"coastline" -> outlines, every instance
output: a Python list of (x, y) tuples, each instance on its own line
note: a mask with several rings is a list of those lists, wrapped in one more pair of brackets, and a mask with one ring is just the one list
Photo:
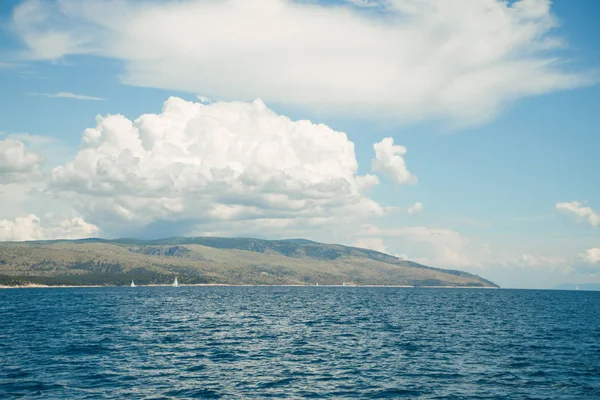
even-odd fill
[[(393, 288), (440, 289), (501, 289), (496, 287), (456, 286), (422, 286), (400, 285), (312, 285), (290, 284), (266, 285), (268, 284), (231, 284), (209, 283), (203, 284), (179, 284), (179, 287), (264, 287), (346, 287), (350, 288), (354, 287)], [(127, 285), (52, 285), (29, 284), (25, 285), (16, 285), (12, 286), (4, 285), (0, 285), (0, 289), (24, 289), (67, 288), (105, 288), (130, 287)], [(145, 285), (138, 285), (134, 288), (153, 287), (171, 287), (173, 284), (149, 284)]]

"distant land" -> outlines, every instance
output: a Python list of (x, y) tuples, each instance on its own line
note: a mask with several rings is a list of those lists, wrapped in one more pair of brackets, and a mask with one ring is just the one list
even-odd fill
[(186, 237), (156, 240), (118, 239), (114, 240), (94, 239), (20, 242), (0, 242), (0, 286), (46, 285), (128, 285), (132, 279), (139, 285), (150, 284), (169, 284), (176, 276), (181, 284), (281, 285), (340, 285), (344, 283), (354, 285), (402, 285), (420, 287), (499, 287), (494, 283), (475, 275), (460, 271), (433, 268), (376, 251), (339, 245), (324, 244), (302, 239), (282, 240), (267, 240), (247, 238)]
[(581, 290), (600, 290), (600, 283), (584, 283), (580, 284), (564, 283), (553, 288), (556, 290), (576, 290), (578, 286), (580, 291)]

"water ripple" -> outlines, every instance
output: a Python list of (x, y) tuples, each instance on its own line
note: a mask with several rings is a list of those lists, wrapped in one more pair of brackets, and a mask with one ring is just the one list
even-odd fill
[(32, 289), (0, 291), (0, 398), (93, 399), (298, 398), (532, 399), (600, 399), (600, 293), (510, 290), (437, 290), (389, 288), (265, 287), (140, 287), (128, 288)]

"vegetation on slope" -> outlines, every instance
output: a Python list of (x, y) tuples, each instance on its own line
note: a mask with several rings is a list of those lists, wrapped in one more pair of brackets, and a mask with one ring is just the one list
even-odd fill
[(145, 241), (134, 239), (120, 239), (114, 240), (92, 239), (72, 241), (0, 242), (0, 285), (16, 285), (29, 283), (55, 285), (122, 285), (134, 280), (139, 284), (161, 284), (170, 283), (176, 275), (181, 283), (195, 284), (203, 283), (240, 284), (339, 284), (343, 282), (363, 285), (458, 286), (493, 287), (497, 285), (482, 278), (465, 272), (428, 267), (375, 251), (345, 246), (324, 244), (301, 239), (273, 241), (247, 238), (227, 238), (205, 237), (191, 238), (180, 237), (167, 239)]

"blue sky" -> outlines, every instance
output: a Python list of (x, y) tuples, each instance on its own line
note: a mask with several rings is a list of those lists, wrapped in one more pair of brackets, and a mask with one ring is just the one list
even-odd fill
[[(100, 1), (64, 2), (7, 1), (0, 4), (0, 103), (0, 139), (23, 142), (23, 152), (43, 156), (43, 163), (0, 156), (0, 203), (0, 238), (7, 240), (64, 237), (136, 235), (142, 237), (200, 234), (243, 235), (273, 238), (301, 236), (316, 240), (369, 247), (437, 266), (469, 270), (509, 287), (550, 287), (563, 282), (595, 282), (600, 278), (600, 227), (595, 219), (600, 213), (600, 138), (599, 125), (600, 30), (594, 20), (600, 5), (594, 0), (561, 1), (525, 0), (517, 3), (459, 1), (443, 23), (434, 17), (452, 2), (424, 1), (427, 7), (410, 9), (411, 1), (365, 2), (308, 5), (280, 0), (264, 1), (264, 12), (250, 11), (267, 26), (264, 32), (247, 21), (235, 2), (216, 10), (225, 26), (238, 20), (251, 25), (247, 35), (206, 25), (206, 36), (185, 42), (196, 33), (182, 15), (203, 11), (203, 1), (190, 1), (183, 13), (167, 2), (121, 2), (123, 9), (109, 11)], [(112, 180), (109, 191), (91, 193), (86, 181), (108, 184), (104, 175), (77, 177), (84, 164), (74, 164), (85, 129), (96, 127), (96, 115), (120, 114), (132, 121), (144, 114), (160, 114), (165, 101), (172, 96), (198, 103), (197, 94), (215, 99), (205, 104), (209, 117), (222, 121), (213, 105), (224, 101), (227, 112), (248, 112), (241, 104), (260, 97), (274, 114), (313, 122), (303, 133), (315, 147), (314, 154), (298, 155), (298, 161), (285, 184), (325, 185), (344, 178), (351, 189), (331, 189), (326, 201), (252, 185), (252, 198), (231, 202), (238, 176), (216, 195), (213, 186), (196, 187), (199, 194), (172, 195), (181, 188), (162, 186), (164, 193), (152, 192), (149, 180), (158, 179), (157, 170), (132, 172), (144, 178), (143, 197), (121, 192)], [(327, 144), (317, 124), (348, 135), (359, 170), (349, 175), (344, 163), (348, 154), (334, 154), (342, 139)], [(232, 142), (288, 139), (279, 132), (260, 132), (260, 123), (235, 127), (250, 130)], [(375, 144), (388, 137), (407, 151), (390, 148), (393, 161), (382, 155), (381, 168), (372, 168)], [(323, 42), (285, 31), (285, 42), (278, 41), (276, 32), (288, 19), (298, 32), (314, 31)], [(147, 31), (152, 9), (168, 14), (160, 35)], [(323, 157), (343, 160), (324, 172), (310, 160), (322, 151)], [(261, 175), (284, 171), (290, 163), (261, 161)], [(205, 126), (182, 142), (182, 146), (206, 145)], [(379, 182), (348, 197), (364, 175), (376, 177)], [(140, 214), (109, 214), (117, 202), (120, 210), (140, 203)], [(298, 148), (267, 149), (259, 154), (299, 154)], [(121, 143), (110, 156), (98, 147), (94, 156), (117, 157), (129, 146)], [(251, 165), (234, 166), (235, 154), (213, 162), (246, 169)], [(487, 19), (499, 30), (489, 31), (473, 22)], [(93, 100), (56, 96), (59, 92), (103, 99)], [(124, 12), (132, 23), (123, 23), (111, 13)], [(366, 212), (366, 201), (375, 202), (382, 210)], [(153, 150), (160, 159), (171, 157), (164, 148)], [(531, 73), (528, 62), (548, 62)], [(408, 172), (417, 182), (393, 179)], [(47, 41), (56, 31), (66, 34), (61, 40)], [(168, 196), (177, 206), (154, 203)], [(407, 212), (416, 202), (423, 204), (420, 212)], [(62, 165), (65, 172), (59, 177), (53, 170)], [(305, 147), (305, 142), (292, 141), (291, 146)], [(282, 209), (297, 211), (281, 217)], [(199, 212), (193, 204), (212, 211)], [(195, 153), (199, 161), (211, 158)], [(439, 37), (437, 28), (451, 39)], [(183, 184), (189, 190), (195, 180)]]

